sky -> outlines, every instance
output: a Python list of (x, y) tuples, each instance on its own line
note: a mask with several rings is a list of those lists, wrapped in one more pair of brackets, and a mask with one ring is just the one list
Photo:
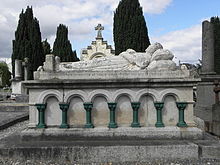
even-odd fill
[[(40, 0), (0, 0), (0, 58), (10, 58), (12, 53), (12, 40), (14, 39), (15, 31), (17, 27), (19, 15), (22, 9), (26, 10), (27, 5), (32, 6), (35, 17), (39, 20), (42, 37), (43, 40), (47, 38), (52, 48), (55, 37), (57, 26), (62, 23), (68, 26), (69, 34), (69, 39), (71, 42), (73, 50), (76, 50), (79, 58), (80, 56), (81, 49), (88, 47), (95, 38), (97, 32), (93, 29), (99, 22), (106, 28), (103, 32), (103, 36), (106, 41), (114, 47), (113, 36), (113, 14), (120, 0)], [(172, 51), (175, 57), (174, 61), (193, 63), (197, 63), (201, 56), (202, 21), (208, 20), (213, 16), (219, 16), (220, 12), (220, 0), (139, 0), (142, 7), (147, 25), (149, 38), (151, 43), (158, 42), (162, 44), (164, 48)]]

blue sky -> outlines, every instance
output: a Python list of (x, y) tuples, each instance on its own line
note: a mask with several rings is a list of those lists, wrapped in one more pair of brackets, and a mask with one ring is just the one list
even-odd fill
[[(8, 0), (0, 2), (0, 57), (10, 57), (12, 50), (12, 42), (16, 28), (19, 14), (23, 8), (25, 9), (27, 5), (33, 6), (34, 15), (39, 21), (43, 39), (47, 38), (52, 46), (53, 44), (57, 26), (62, 23), (68, 26), (69, 30), (69, 40), (71, 41), (73, 49), (76, 49), (79, 57), (82, 48), (86, 48), (95, 38), (96, 34), (94, 28), (98, 23), (102, 23), (106, 27), (103, 33), (104, 39), (114, 46), (112, 34), (113, 12), (118, 4), (119, 0), (98, 0), (94, 1), (90, 0), (22, 0)], [(201, 22), (206, 19), (209, 19), (210, 17), (219, 15), (220, 9), (220, 0), (139, 0), (143, 9), (148, 29), (151, 42), (161, 42), (165, 49), (169, 49), (174, 53), (176, 61), (189, 62), (196, 63), (201, 57)]]

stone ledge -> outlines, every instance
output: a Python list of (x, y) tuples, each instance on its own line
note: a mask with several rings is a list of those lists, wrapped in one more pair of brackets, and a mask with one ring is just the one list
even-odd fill
[(115, 129), (103, 128), (86, 129), (84, 128), (76, 128), (62, 129), (58, 128), (36, 129), (28, 129), (24, 130), (21, 134), (21, 139), (24, 141), (48, 141), (52, 140), (57, 141), (69, 140), (67, 141), (88, 140), (86, 141), (93, 140), (148, 140), (159, 140), (164, 139), (162, 140), (169, 139), (189, 139), (194, 140), (199, 139), (203, 139), (204, 137), (203, 131), (197, 128), (192, 127), (192, 128), (167, 127), (161, 128), (150, 127), (140, 128), (120, 127)]
[(26, 160), (28, 159), (39, 160), (39, 161), (52, 160), (58, 163), (63, 163), (67, 161), (70, 163), (97, 163), (110, 162), (114, 163), (133, 162), (154, 162), (159, 160), (163, 161), (168, 160), (198, 160), (199, 157), (198, 152), (198, 146), (192, 143), (174, 142), (166, 144), (166, 142), (161, 142), (150, 145), (116, 145), (112, 146), (110, 145), (90, 146), (83, 144), (74, 146), (65, 144), (59, 144), (61, 145), (54, 144), (51, 146), (47, 144), (42, 145), (37, 143), (34, 147), (33, 145), (27, 146), (28, 145), (14, 147), (4, 148), (0, 147), (0, 157), (7, 157)]

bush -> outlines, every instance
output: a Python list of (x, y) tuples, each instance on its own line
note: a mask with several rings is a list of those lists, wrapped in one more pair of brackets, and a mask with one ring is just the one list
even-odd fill
[(2, 62), (0, 62), (0, 75), (2, 79), (2, 84), (0, 84), (0, 87), (5, 87), (6, 85), (9, 86), (11, 85), (10, 78), (11, 80), (11, 72), (10, 72), (8, 67), (6, 63)]

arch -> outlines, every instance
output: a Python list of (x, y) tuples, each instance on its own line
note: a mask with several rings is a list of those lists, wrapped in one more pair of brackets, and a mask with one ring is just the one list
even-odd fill
[(65, 94), (64, 101), (65, 102), (69, 103), (70, 102), (72, 98), (77, 97), (81, 98), (83, 101), (84, 102), (89, 102), (89, 100), (87, 96), (89, 95), (85, 92), (81, 90), (72, 90), (70, 91), (69, 91)]
[(135, 97), (137, 100), (135, 101), (139, 102), (142, 97), (145, 96), (151, 96), (152, 97), (154, 102), (157, 102), (159, 99), (160, 98), (159, 95), (158, 91), (154, 89), (143, 89), (139, 91), (138, 91)]
[(130, 100), (132, 102), (136, 101), (133, 96), (135, 96), (135, 92), (131, 90), (127, 89), (121, 89), (116, 91), (115, 90), (113, 97), (113, 101), (116, 102), (117, 102), (119, 98), (123, 95), (127, 96)]
[(43, 91), (42, 94), (41, 92), (37, 100), (37, 103), (46, 103), (47, 99), (50, 97), (54, 97), (60, 102), (62, 102), (63, 97), (62, 99), (63, 94), (59, 91), (58, 90), (54, 90), (50, 89), (50, 90)]
[(180, 100), (181, 92), (179, 90), (173, 89), (166, 89), (164, 90), (160, 93), (162, 103), (163, 101), (164, 103), (165, 98), (168, 96), (173, 96), (178, 103)]
[(100, 52), (95, 52), (97, 53), (92, 54), (89, 59), (90, 60), (94, 59), (92, 58), (101, 57), (105, 57), (106, 55), (104, 53)]
[(107, 101), (108, 102), (112, 102), (112, 96), (110, 92), (106, 90), (100, 89), (99, 89), (92, 91), (89, 95), (89, 97), (88, 97), (91, 102), (93, 102), (96, 97), (100, 96), (104, 97)]

